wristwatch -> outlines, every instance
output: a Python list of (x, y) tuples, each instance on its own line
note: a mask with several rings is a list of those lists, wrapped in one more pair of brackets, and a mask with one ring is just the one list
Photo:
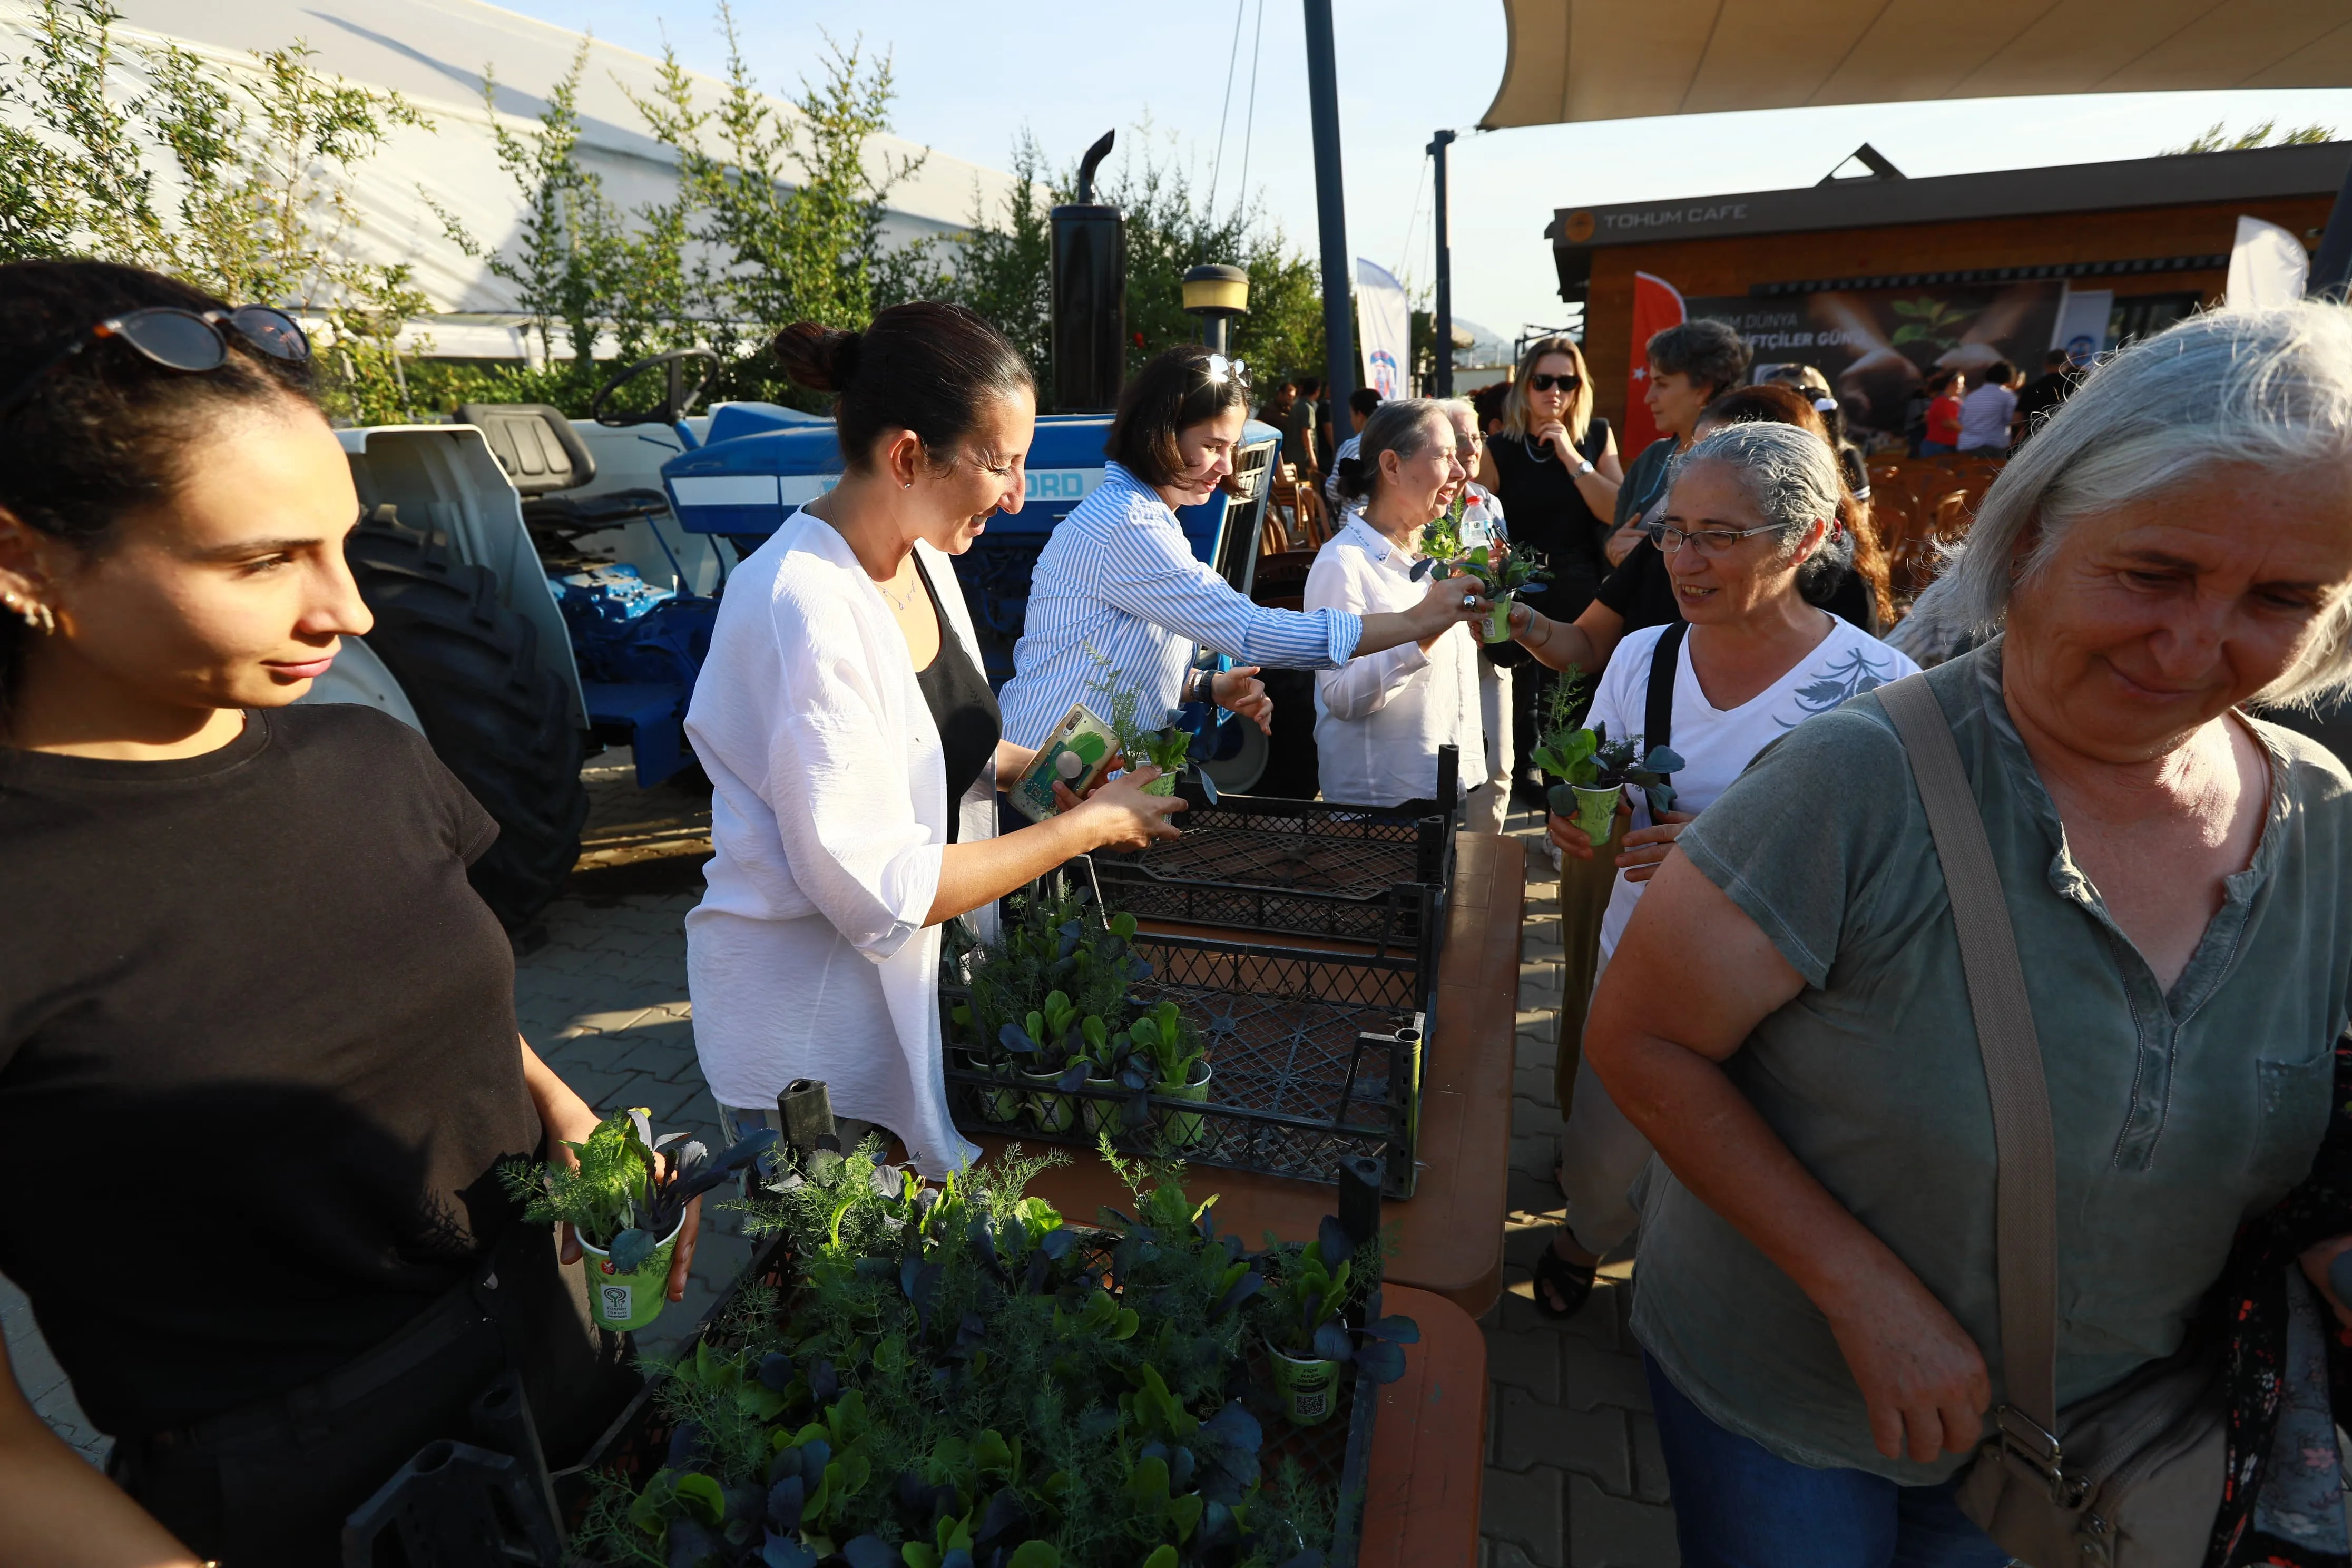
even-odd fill
[(1595, 466), (1590, 458), (1582, 458), (1574, 473), (1578, 477), (1592, 474), (1595, 470)]

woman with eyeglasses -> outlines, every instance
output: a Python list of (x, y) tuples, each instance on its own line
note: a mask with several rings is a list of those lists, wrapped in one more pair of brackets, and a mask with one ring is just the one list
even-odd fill
[[(0, 1562), (293, 1564), (335, 1562), (341, 1521), (428, 1440), (466, 1436), (465, 1409), (505, 1365), (520, 1373), (551, 1462), (574, 1461), (636, 1386), (621, 1341), (590, 1328), (582, 1271), (563, 1268), (550, 1229), (520, 1224), (498, 1172), (511, 1158), (562, 1157), (599, 1119), (519, 1037), (509, 941), (467, 879), (498, 827), (413, 730), (362, 706), (291, 706), (372, 622), (343, 558), (360, 508), (345, 454), (314, 399), (308, 341), (276, 310), (230, 308), (168, 278), (93, 262), (16, 262), (0, 275), (0, 1143), (20, 1192), (0, 1210), (0, 1270), (23, 1289), (84, 1412), (115, 1444), (105, 1477), (47, 1430), (0, 1362)], [(696, 1232), (690, 1216), (669, 1285), (680, 1296)]]
[[(1683, 618), (1632, 633), (1618, 642), (1596, 686), (1588, 721), (1615, 738), (1640, 736), (1643, 751), (1668, 743), (1685, 763), (1673, 778), (1675, 808), (1653, 818), (1645, 799), (1620, 803), (1618, 874), (1599, 930), (1599, 963), (1604, 967), (1645, 887), (1681, 834), (1775, 738), (1853, 696), (1916, 671), (1913, 662), (1852, 624), (1806, 602), (1804, 582), (1845, 566), (1853, 542), (1835, 524), (1845, 489), (1833, 452), (1811, 431), (1776, 423), (1740, 423), (1708, 433), (1675, 459), (1653, 538), (1665, 559)], [(1630, 1236), (1636, 1217), (1625, 1194), (1651, 1152), (1581, 1059), (1575, 1063), (1559, 1170), (1567, 1219), (1535, 1267), (1536, 1304), (1549, 1316), (1571, 1316), (1589, 1298), (1599, 1258)], [(1574, 823), (1553, 816), (1549, 834), (1566, 858), (1590, 862), (1596, 851)], [(1563, 1019), (1563, 1040), (1580, 1035), (1581, 1013)], [(1543, 659), (1548, 632), (1538, 629), (1528, 644)]]
[[(1420, 641), (1484, 613), (1486, 602), (1458, 578), (1433, 582), (1410, 607), (1362, 615), (1334, 606), (1299, 612), (1257, 605), (1192, 554), (1175, 510), (1208, 502), (1230, 480), (1250, 398), (1242, 364), (1198, 345), (1181, 345), (1154, 357), (1125, 387), (1106, 443), (1106, 478), (1055, 530), (1032, 572), (1024, 632), (1014, 650), (1015, 674), (1000, 693), (1005, 738), (1026, 748), (1042, 744), (1077, 703), (1098, 704), (1106, 679), (1138, 691), (1147, 718), (1204, 700), (1272, 731), (1275, 707), (1257, 674), (1262, 668), (1332, 669), (1354, 658)], [(1237, 667), (1222, 673), (1198, 668), (1198, 650), (1233, 658)]]

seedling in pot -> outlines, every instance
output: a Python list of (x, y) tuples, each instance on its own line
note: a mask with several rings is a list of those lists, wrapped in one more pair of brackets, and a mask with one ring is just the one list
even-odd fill
[(578, 1163), (511, 1162), (500, 1169), (509, 1194), (526, 1205), (524, 1218), (530, 1223), (569, 1223), (595, 1261), (591, 1297), (604, 1325), (620, 1331), (643, 1327), (659, 1313), (671, 1251), (690, 1202), (755, 1163), (781, 1136), (774, 1129), (759, 1129), (713, 1159), (699, 1142), (685, 1142), (684, 1132), (654, 1137), (647, 1110), (639, 1107), (606, 1118), (583, 1142), (565, 1142)]
[(1297, 1425), (1315, 1425), (1328, 1417), (1334, 1408), (1331, 1394), (1341, 1367), (1351, 1363), (1371, 1383), (1394, 1382), (1405, 1370), (1401, 1345), (1418, 1342), (1418, 1326), (1409, 1318), (1391, 1315), (1351, 1331), (1346, 1321), (1347, 1310), (1362, 1290), (1354, 1279), (1356, 1248), (1338, 1216), (1325, 1216), (1315, 1240), (1280, 1259), (1276, 1280), (1258, 1295), (1275, 1385), (1288, 1417)]
[(1637, 739), (1610, 740), (1604, 723), (1577, 728), (1569, 715), (1574, 711), (1579, 681), (1572, 678), (1558, 683), (1546, 698), (1532, 760), (1549, 775), (1561, 781), (1549, 789), (1548, 802), (1551, 814), (1574, 820), (1595, 847), (1607, 844), (1613, 830), (1617, 803), (1627, 785), (1643, 789), (1654, 817), (1671, 809), (1675, 795), (1670, 777), (1686, 764), (1671, 748), (1658, 745), (1643, 755)]

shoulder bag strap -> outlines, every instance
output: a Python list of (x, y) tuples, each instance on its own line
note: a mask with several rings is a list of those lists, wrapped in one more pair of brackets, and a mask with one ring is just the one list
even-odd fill
[(2038, 1038), (2009, 913), (1979, 808), (1939, 700), (1924, 674), (1880, 687), (1876, 694), (1906, 747), (1947, 885), (1991, 1104), (1997, 1154), (1996, 1261), (2001, 1347), (2009, 1405), (2055, 1440), (2055, 1160), (2049, 1104)]
[(1670, 745), (1674, 691), (1678, 671), (1679, 650), (1690, 628), (1687, 621), (1677, 621), (1666, 628), (1654, 647), (1646, 691), (1643, 733), (1641, 743), (1644, 754), (1657, 747)]

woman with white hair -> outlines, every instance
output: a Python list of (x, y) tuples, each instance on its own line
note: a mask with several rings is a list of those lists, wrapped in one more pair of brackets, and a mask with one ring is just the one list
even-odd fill
[[(1718, 797), (1762, 750), (1808, 719), (1918, 667), (1851, 623), (1807, 602), (1806, 586), (1850, 563), (1853, 537), (1834, 526), (1845, 491), (1833, 450), (1807, 427), (1762, 422), (1727, 425), (1698, 439), (1675, 459), (1651, 538), (1663, 556), (1683, 619), (1633, 632), (1619, 641), (1596, 688), (1587, 721), (1614, 739), (1638, 738), (1642, 753), (1666, 743), (1684, 762), (1673, 779), (1675, 808), (1653, 820), (1645, 799), (1620, 805), (1622, 843), (1607, 847), (1618, 870), (1594, 935), (1589, 906), (1562, 896), (1563, 947), (1571, 963), (1568, 996), (1589, 994), (1592, 963), (1605, 968), (1649, 880), (1687, 825)], [(1651, 1150), (1573, 1047), (1583, 1008), (1565, 1002), (1556, 1092), (1569, 1112), (1559, 1168), (1567, 1220), (1535, 1268), (1535, 1303), (1549, 1315), (1572, 1315), (1590, 1295), (1599, 1257), (1628, 1237), (1637, 1219), (1626, 1194)], [(1555, 815), (1549, 836), (1564, 855), (1589, 863), (1597, 854), (1582, 829)], [(1541, 658), (1546, 629), (1527, 638)]]
[[(2067, 1473), (2125, 1451), (2080, 1443), (2081, 1402), (2108, 1394), (2179, 1352), (2240, 1229), (2303, 1179), (2330, 1119), (2335, 1052), (2352, 990), (2352, 776), (2319, 746), (2242, 712), (2352, 683), (2352, 315), (2314, 303), (2194, 317), (2105, 363), (2014, 458), (1988, 494), (1951, 591), (1963, 619), (2000, 634), (1914, 681), (1856, 699), (1781, 739), (1680, 835), (1616, 946), (1584, 1033), (1590, 1065), (1662, 1159), (1645, 1176), (1634, 1334), (1643, 1346), (1685, 1562), (2001, 1564), (2015, 1547), (2011, 1515), (1998, 1546), (1970, 1521), (2007, 1469), (1988, 1458), (1956, 1487), (1997, 1405), (2013, 1442), (2027, 1420), (2064, 1434)], [(2220, 1461), (2164, 1500), (2209, 1521), (2222, 1492)], [(2312, 1526), (2345, 1552), (2341, 1483), (2326, 1518), (2252, 1515), (2256, 1532)], [(2342, 1236), (2300, 1257), (2326, 1306), (2326, 1265), (2352, 1244)], [(2272, 1373), (2287, 1402), (2326, 1391)], [(1973, 935), (1965, 971), (1956, 900)]]

